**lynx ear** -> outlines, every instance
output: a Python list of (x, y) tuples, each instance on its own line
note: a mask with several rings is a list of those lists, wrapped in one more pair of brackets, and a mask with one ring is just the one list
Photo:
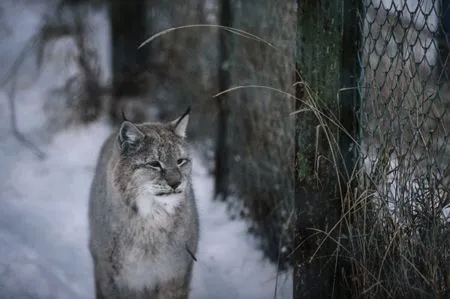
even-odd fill
[(186, 137), (186, 132), (189, 119), (189, 115), (190, 113), (191, 107), (189, 106), (182, 116), (181, 116), (175, 120), (170, 123), (173, 128), (174, 133), (178, 136), (184, 138)]
[(144, 137), (144, 135), (139, 129), (137, 126), (128, 121), (124, 121), (121, 125), (118, 136), (121, 149), (124, 150), (135, 148), (138, 146)]

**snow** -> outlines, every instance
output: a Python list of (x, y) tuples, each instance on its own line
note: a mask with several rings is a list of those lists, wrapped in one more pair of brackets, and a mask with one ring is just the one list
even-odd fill
[[(54, 133), (47, 132), (46, 115), (42, 109), (50, 88), (54, 88), (55, 82), (62, 82), (61, 74), (56, 78), (50, 63), (32, 87), (18, 91), (15, 97), (19, 129), (47, 155), (42, 160), (12, 136), (9, 120), (10, 112), (6, 90), (0, 90), (0, 164), (2, 168), (0, 175), (0, 298), (71, 299), (94, 298), (92, 264), (87, 245), (87, 208), (88, 192), (100, 146), (112, 129), (103, 118), (85, 127), (73, 127)], [(289, 274), (277, 274), (276, 266), (268, 262), (257, 248), (258, 242), (247, 233), (248, 224), (241, 220), (230, 221), (225, 204), (212, 200), (213, 180), (195, 152), (193, 176), (194, 188), (197, 196), (201, 227), (200, 241), (191, 288), (191, 299), (257, 299), (274, 298), (275, 286), (278, 282), (278, 298), (292, 298), (292, 283)], [(22, 36), (29, 36), (37, 18), (30, 10), (15, 7), (14, 19), (22, 35), (16, 33), (0, 46), (0, 54), (11, 51), (15, 41), (17, 49), (27, 39)], [(1, 56), (0, 60), (12, 61), (10, 56)], [(68, 76), (73, 73), (72, 69), (67, 72)]]
[[(9, 136), (1, 135), (3, 149), (8, 142), (12, 152), (2, 152), (1, 161), (2, 165), (10, 165), (2, 173), (0, 200), (0, 263), (10, 272), (1, 276), (0, 289), (15, 295), (16, 291), (26, 291), (38, 298), (93, 298), (92, 266), (87, 247), (87, 205), (88, 191), (100, 145), (111, 130), (103, 120), (84, 128), (70, 129), (56, 134), (51, 143), (40, 148), (46, 153), (46, 158), (41, 160)], [(191, 298), (249, 298), (272, 298), (276, 280), (276, 268), (263, 259), (262, 254), (257, 249), (257, 242), (248, 235), (246, 223), (238, 220), (230, 221), (223, 203), (212, 201), (213, 181), (197, 157), (194, 161), (194, 186), (198, 201), (201, 225), (201, 238), (194, 271)], [(289, 283), (284, 282), (285, 278), (279, 278), (279, 285), (284, 293), (278, 298), (288, 298), (290, 288)]]

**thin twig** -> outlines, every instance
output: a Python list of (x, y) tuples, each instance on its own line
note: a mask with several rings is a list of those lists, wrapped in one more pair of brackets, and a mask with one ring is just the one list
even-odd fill
[(16, 111), (15, 98), (15, 90), (16, 78), (14, 78), (10, 89), (8, 93), (8, 97), (10, 106), (10, 121), (13, 134), (16, 139), (26, 147), (30, 149), (39, 159), (43, 159), (47, 156), (42, 150), (29, 140), (19, 131), (17, 123)]

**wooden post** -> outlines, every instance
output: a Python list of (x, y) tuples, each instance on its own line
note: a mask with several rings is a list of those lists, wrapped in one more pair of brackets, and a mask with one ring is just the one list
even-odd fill
[[(345, 152), (351, 148), (351, 139), (325, 117), (320, 120), (317, 114), (309, 111), (297, 114), (296, 123), (296, 165), (297, 171), (295, 183), (296, 225), (294, 240), (295, 253), (294, 258), (294, 298), (347, 298), (345, 278), (347, 267), (339, 257), (339, 249), (335, 240), (339, 240), (339, 230), (334, 230), (331, 235), (333, 239), (327, 238), (323, 232), (328, 232), (339, 220), (342, 208), (341, 204), (342, 196), (347, 191), (337, 183), (348, 180), (349, 176), (345, 170), (350, 169), (354, 161), (352, 152), (342, 155), (332, 155), (331, 150)], [(340, 123), (352, 134), (356, 133), (355, 108), (359, 72), (358, 63), (358, 36), (357, 0), (332, 1), (324, 0), (298, 0), (297, 73), (297, 81), (304, 81), (310, 86), (309, 90), (302, 84), (297, 84), (297, 110), (310, 109), (312, 103), (328, 117)], [(325, 134), (324, 129), (336, 139), (337, 143), (330, 143)], [(339, 178), (336, 171), (340, 172)]]

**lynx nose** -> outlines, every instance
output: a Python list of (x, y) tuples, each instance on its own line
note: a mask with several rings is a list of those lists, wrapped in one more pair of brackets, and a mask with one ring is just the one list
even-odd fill
[(168, 182), (169, 186), (173, 188), (172, 189), (176, 190), (175, 189), (181, 184), (181, 181), (171, 181), (173, 182)]
[(178, 169), (174, 169), (170, 168), (164, 172), (164, 176), (167, 183), (174, 191), (181, 183), (182, 177)]

